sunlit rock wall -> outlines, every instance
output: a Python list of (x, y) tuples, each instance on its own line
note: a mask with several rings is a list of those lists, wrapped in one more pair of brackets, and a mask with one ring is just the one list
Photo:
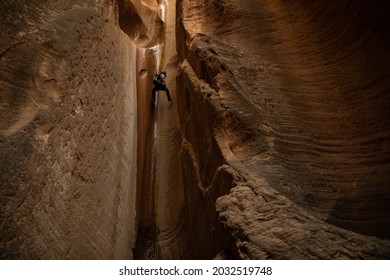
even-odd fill
[(137, 229), (135, 222), (136, 142), (137, 135), (135, 65), (135, 46), (120, 28), (118, 4), (114, 1), (73, 0), (69, 1), (5, 0), (0, 3), (0, 65), (0, 258), (55, 259), (95, 259), (131, 258)]
[[(222, 249), (236, 257), (253, 259), (262, 258), (320, 258), (329, 259), (352, 258), (388, 258), (390, 254), (390, 188), (390, 124), (389, 68), (390, 64), (389, 38), (390, 24), (387, 18), (390, 6), (386, 1), (371, 3), (364, 1), (325, 2), (305, 1), (267, 1), (235, 0), (231, 1), (181, 0), (178, 4), (177, 32), (178, 52), (181, 64), (177, 81), (179, 112), (184, 140), (183, 165), (183, 178), (188, 178), (185, 184), (193, 194), (186, 197), (193, 229), (209, 228), (207, 237), (199, 238), (200, 247), (218, 244), (212, 253)], [(219, 229), (212, 212), (216, 202), (217, 219), (225, 225), (218, 240), (214, 238), (215, 229)], [(233, 239), (233, 244), (223, 241)]]

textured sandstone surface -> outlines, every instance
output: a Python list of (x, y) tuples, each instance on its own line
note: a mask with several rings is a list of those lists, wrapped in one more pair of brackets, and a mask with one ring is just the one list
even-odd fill
[[(181, 0), (178, 4), (177, 38), (180, 67), (177, 82), (180, 121), (183, 134), (183, 175), (188, 205), (193, 229), (209, 227), (211, 242), (203, 238), (195, 239), (202, 245), (211, 246), (226, 240), (233, 240), (216, 246), (239, 258), (288, 258), (388, 258), (390, 254), (390, 199), (389, 186), (390, 152), (389, 39), (387, 35), (390, 25), (386, 17), (390, 9), (386, 1), (373, 4), (362, 1), (327, 2), (323, 3), (303, 1), (265, 1), (237, 0), (233, 1)], [(224, 226), (217, 239), (212, 237), (217, 226), (212, 205), (216, 199), (217, 216)]]
[(1, 1), (0, 70), (1, 80), (0, 113), (0, 258), (57, 259), (93, 259), (132, 258), (131, 248), (135, 243), (137, 227), (135, 220), (136, 166), (137, 132), (135, 66), (136, 45), (119, 28), (117, 4), (113, 1), (39, 1)]

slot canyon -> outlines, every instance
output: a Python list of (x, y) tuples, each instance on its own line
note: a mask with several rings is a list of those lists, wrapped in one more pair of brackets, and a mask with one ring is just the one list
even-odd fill
[[(390, 36), (390, 5), (388, 1), (218, 0), (2, 0), (0, 4), (0, 259), (390, 259)], [(160, 91), (152, 103), (152, 80), (155, 73), (163, 69), (167, 71), (167, 84), (174, 102), (168, 102), (165, 92)]]

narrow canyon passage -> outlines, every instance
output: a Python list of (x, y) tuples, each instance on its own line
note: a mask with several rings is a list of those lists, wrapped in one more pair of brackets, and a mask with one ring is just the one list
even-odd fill
[(177, 64), (176, 51), (175, 26), (176, 19), (175, 17), (176, 5), (176, 0), (167, 0), (166, 29), (162, 55), (162, 69), (167, 70), (167, 84), (174, 102), (168, 103), (165, 92), (160, 92), (157, 101), (156, 119), (158, 124), (157, 135), (156, 182), (156, 220), (159, 231), (158, 239), (160, 243), (161, 250), (159, 257), (163, 259), (178, 259), (184, 256), (181, 250), (185, 250), (186, 246), (180, 242), (182, 237), (181, 225), (181, 219), (184, 217), (181, 212), (183, 208), (184, 198), (182, 182), (181, 162), (180, 158), (181, 142), (177, 104), (176, 81)]
[[(279, 0), (62, 0), (50, 1), (28, 0), (1, 0), (0, 8), (0, 259), (386, 259), (390, 258), (390, 48), (389, 2), (384, 0), (372, 3), (362, 0), (331, 1)], [(152, 76), (161, 69), (167, 70), (167, 84), (174, 102), (168, 103), (165, 92), (159, 92), (156, 103), (151, 105)]]
[[(147, 259), (177, 259), (183, 257), (187, 246), (185, 242), (181, 242), (183, 231), (180, 231), (184, 199), (181, 172), (181, 163), (180, 158), (181, 140), (176, 95), (176, 78), (177, 66), (175, 28), (176, 17), (175, 19), (176, 4), (174, 0), (161, 3), (162, 14), (165, 26), (164, 35), (159, 45), (151, 50), (141, 50), (143, 54), (138, 57), (139, 62), (138, 70), (149, 69), (149, 77), (158, 70), (167, 70), (167, 86), (174, 101), (169, 104), (165, 92), (160, 91), (156, 97), (156, 104), (150, 106), (150, 84), (143, 84), (144, 79), (139, 79), (142, 85), (138, 87), (140, 99), (146, 100), (138, 106), (146, 106), (146, 111), (151, 110), (148, 122), (141, 125), (148, 127), (145, 149), (144, 173), (139, 178), (142, 183), (141, 188), (143, 193), (141, 198), (142, 202), (139, 210), (145, 221), (141, 225), (136, 251), (136, 258)], [(140, 119), (145, 120), (145, 109), (141, 108)], [(151, 65), (156, 69), (152, 69)]]

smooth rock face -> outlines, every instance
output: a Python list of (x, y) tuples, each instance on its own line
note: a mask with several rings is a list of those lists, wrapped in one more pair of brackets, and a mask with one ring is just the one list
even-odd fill
[(117, 4), (113, 1), (42, 1), (6, 0), (1, 2), (0, 81), (1, 85), (0, 108), (0, 259), (96, 259), (132, 258), (131, 248), (135, 243), (137, 228), (135, 220), (136, 165), (137, 135), (135, 65), (135, 44), (120, 30)]
[[(217, 224), (212, 214), (214, 199), (219, 220), (225, 226), (217, 239), (205, 240), (200, 247), (220, 243), (207, 254), (211, 255), (223, 250), (238, 258), (274, 258), (279, 259), (312, 258), (336, 259), (345, 258), (390, 258), (390, 124), (390, 86), (389, 82), (390, 64), (389, 38), (390, 24), (387, 18), (390, 6), (385, 0), (371, 4), (364, 1), (325, 2), (236, 0), (232, 1), (182, 0), (178, 3), (177, 42), (179, 59), (181, 63), (177, 80), (177, 95), (183, 138), (183, 176), (186, 186), (199, 201), (188, 210), (193, 228), (203, 228)], [(224, 183), (218, 180), (221, 168), (232, 178)]]

